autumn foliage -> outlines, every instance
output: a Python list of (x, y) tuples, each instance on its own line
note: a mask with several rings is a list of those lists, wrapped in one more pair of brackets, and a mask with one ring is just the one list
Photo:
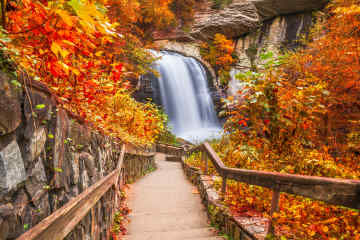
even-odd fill
[(232, 64), (234, 64), (236, 60), (234, 53), (234, 49), (235, 47), (233, 41), (228, 39), (222, 34), (215, 34), (214, 38), (212, 42), (203, 42), (201, 46), (200, 52), (203, 59), (209, 62), (215, 71), (222, 84), (225, 86), (230, 79), (230, 74), (229, 74)]
[[(260, 71), (244, 73), (237, 76), (244, 86), (239, 93), (241, 97), (227, 99), (229, 119), (225, 125), (226, 136), (218, 143), (212, 145), (227, 166), (232, 167), (297, 174), (338, 178), (360, 179), (360, 140), (359, 136), (360, 98), (360, 2), (356, 0), (335, 0), (328, 6), (316, 25), (305, 48), (294, 53), (290, 52), (280, 58), (274, 58), (272, 53), (262, 53)], [(247, 216), (264, 216), (276, 219), (275, 234), (269, 239), (341, 239), (358, 240), (360, 235), (360, 218), (359, 211), (336, 206), (288, 194), (281, 195), (279, 212), (273, 216), (269, 216), (271, 200), (271, 190), (230, 181), (228, 188), (229, 192), (225, 201), (235, 214)], [(200, 157), (194, 156), (191, 163), (201, 167)]]
[(36, 80), (46, 83), (67, 109), (91, 122), (96, 128), (110, 135), (118, 137), (126, 141), (145, 143), (153, 142), (163, 127), (163, 120), (156, 107), (151, 104), (141, 104), (131, 98), (131, 82), (135, 81), (143, 74), (151, 70), (150, 65), (154, 59), (144, 48), (146, 43), (151, 42), (151, 32), (157, 29), (163, 29), (174, 23), (174, 15), (169, 8), (171, 1), (129, 0), (116, 1), (108, 0), (89, 1), (85, 0), (63, 0), (53, 1), (41, 0), (33, 1), (27, 0), (19, 1), (11, 0), (2, 6), (3, 12), (3, 30), (0, 38), (3, 49), (18, 66), (18, 71), (25, 71)]
[(194, 16), (195, 12), (196, 0), (173, 0), (171, 4), (170, 3), (170, 7), (174, 13), (179, 24), (180, 24), (184, 27), (192, 23)]

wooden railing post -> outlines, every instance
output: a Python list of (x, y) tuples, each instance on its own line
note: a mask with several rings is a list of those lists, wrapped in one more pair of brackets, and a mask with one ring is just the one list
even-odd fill
[(271, 220), (269, 224), (269, 231), (270, 233), (274, 233), (274, 222), (275, 218), (273, 216), (274, 213), (279, 211), (279, 206), (280, 192), (277, 190), (273, 190), (272, 197), (271, 208), (270, 212)]
[(221, 192), (223, 201), (225, 198), (226, 192), (227, 176), (224, 174), (223, 173), (222, 180), (222, 185)]
[(202, 151), (201, 154), (202, 160), (205, 164), (205, 168), (204, 173), (206, 175), (208, 175), (208, 157), (206, 152), (204, 151)]
[(278, 190), (274, 190), (272, 194), (272, 199), (271, 208), (271, 212), (270, 210), (271, 215), (274, 213), (279, 211), (279, 204), (280, 192)]

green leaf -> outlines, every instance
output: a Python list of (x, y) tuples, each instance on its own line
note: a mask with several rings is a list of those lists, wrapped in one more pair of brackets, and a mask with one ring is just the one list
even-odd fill
[(23, 85), (21, 83), (16, 80), (11, 80), (11, 84), (12, 84), (17, 87), (21, 87)]
[(29, 228), (29, 224), (24, 224), (23, 228), (24, 226), (24, 230), (27, 230)]
[(262, 60), (266, 60), (271, 58), (275, 55), (271, 52), (267, 52), (260, 54), (260, 59)]
[(36, 104), (36, 109), (40, 109), (38, 110), (45, 108), (46, 105), (44, 104), (38, 104), (37, 106)]
[(80, 144), (79, 144), (75, 146), (77, 147), (75, 148), (80, 149), (84, 147), (84, 146)]

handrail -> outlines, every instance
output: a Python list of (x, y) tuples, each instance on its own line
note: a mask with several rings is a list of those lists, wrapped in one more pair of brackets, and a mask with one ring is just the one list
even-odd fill
[(200, 151), (206, 153), (204, 158), (205, 162), (205, 172), (207, 175), (207, 159), (209, 158), (213, 164), (216, 170), (223, 178), (223, 183), (222, 190), (223, 196), (226, 192), (226, 180), (229, 179), (272, 189), (274, 191), (273, 198), (273, 203), (277, 205), (272, 207), (272, 212), (276, 211), (280, 192), (283, 192), (311, 198), (316, 200), (320, 200), (331, 204), (344, 206), (349, 208), (360, 209), (360, 181), (356, 180), (340, 179), (324, 177), (309, 176), (294, 174), (285, 174), (281, 173), (242, 169), (232, 168), (226, 167), (219, 157), (209, 144), (205, 142), (201, 145), (187, 151), (187, 154)]
[(156, 150), (157, 152), (161, 152), (173, 155), (182, 156), (184, 153), (184, 148), (182, 147), (178, 147), (166, 144), (158, 143), (156, 145)]
[(117, 164), (117, 168), (108, 175), (86, 189), (80, 194), (62, 207), (54, 212), (28, 231), (21, 235), (17, 240), (61, 240), (65, 238), (86, 215), (89, 211), (101, 198), (113, 185), (117, 187), (121, 178), (122, 171), (121, 171), (126, 150), (124, 143), (122, 146), (120, 157)]

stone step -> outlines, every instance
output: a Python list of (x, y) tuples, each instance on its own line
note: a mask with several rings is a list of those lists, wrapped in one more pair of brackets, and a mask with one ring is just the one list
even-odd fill
[(178, 240), (193, 239), (193, 240), (197, 239), (202, 240), (208, 239), (215, 240), (219, 240), (224, 238), (218, 238), (214, 236), (216, 236), (216, 232), (217, 231), (212, 228), (208, 227), (204, 228), (197, 228), (182, 230), (167, 231), (155, 232), (146, 232), (129, 235), (124, 236), (124, 240)]

